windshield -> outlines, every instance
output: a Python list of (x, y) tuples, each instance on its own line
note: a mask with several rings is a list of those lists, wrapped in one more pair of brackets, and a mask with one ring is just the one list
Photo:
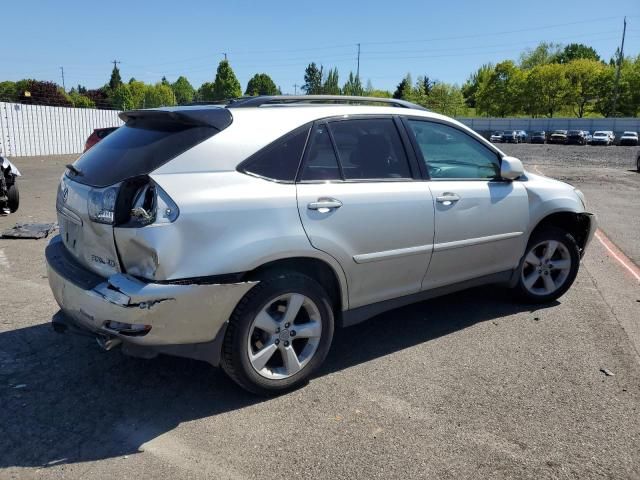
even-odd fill
[(596, 132), (595, 131), (594, 136), (600, 137), (602, 136), (606, 136), (609, 135), (605, 132)]

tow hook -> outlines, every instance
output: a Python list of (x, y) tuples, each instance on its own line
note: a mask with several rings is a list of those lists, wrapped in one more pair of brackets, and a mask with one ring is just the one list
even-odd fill
[(118, 346), (122, 343), (122, 340), (118, 338), (105, 335), (96, 335), (96, 341), (103, 350), (108, 351)]

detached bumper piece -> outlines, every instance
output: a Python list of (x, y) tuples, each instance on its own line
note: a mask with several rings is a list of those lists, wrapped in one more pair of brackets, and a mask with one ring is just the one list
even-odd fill
[(238, 302), (256, 282), (201, 285), (197, 284), (179, 285), (146, 282), (122, 273), (116, 274), (106, 279), (84, 268), (66, 250), (59, 236), (55, 236), (46, 249), (46, 256), (49, 282), (55, 298), (61, 309), (52, 320), (54, 330), (61, 332), (71, 332), (94, 336), (103, 348), (109, 349), (121, 344), (125, 353), (150, 358), (160, 353), (204, 359), (216, 365), (220, 348), (216, 344), (222, 340), (228, 319)]

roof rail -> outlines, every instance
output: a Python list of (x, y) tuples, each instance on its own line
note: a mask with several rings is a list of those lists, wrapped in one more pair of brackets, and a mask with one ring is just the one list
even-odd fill
[(259, 107), (265, 105), (269, 105), (310, 104), (354, 104), (373, 103), (384, 104), (396, 107), (428, 111), (428, 109), (416, 104), (403, 100), (388, 98), (333, 95), (302, 95), (298, 96), (280, 95), (275, 96), (264, 96), (244, 97), (230, 101), (226, 108), (246, 108)]

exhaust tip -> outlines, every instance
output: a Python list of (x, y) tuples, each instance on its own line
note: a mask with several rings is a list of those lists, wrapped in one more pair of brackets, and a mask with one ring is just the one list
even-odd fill
[(118, 346), (122, 343), (121, 339), (115, 337), (103, 336), (101, 335), (96, 337), (96, 341), (101, 348), (106, 351), (112, 350), (114, 348)]

